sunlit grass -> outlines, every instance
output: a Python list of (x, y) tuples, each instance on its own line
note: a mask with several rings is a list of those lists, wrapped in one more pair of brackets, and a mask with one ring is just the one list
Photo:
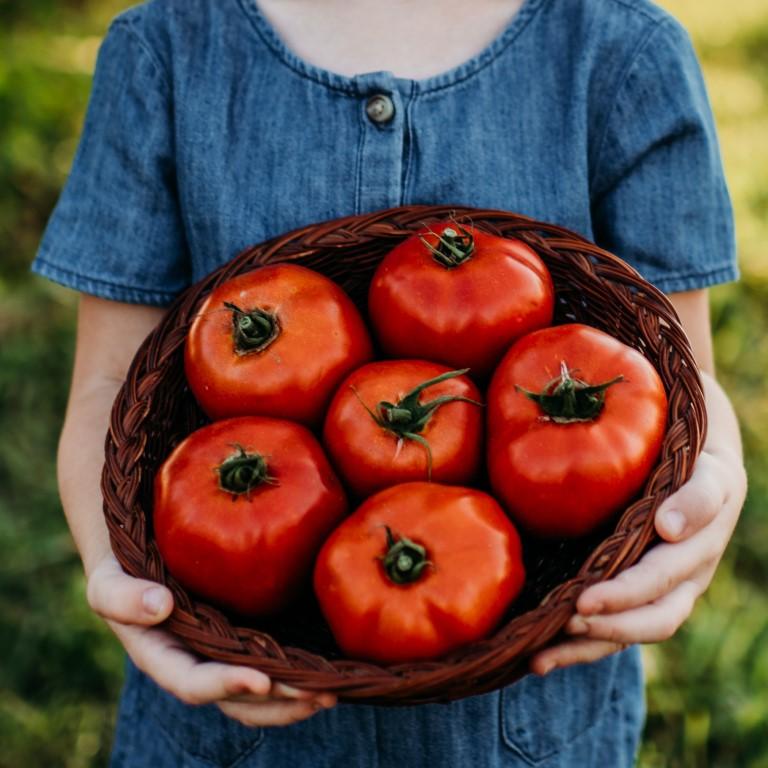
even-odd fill
[(765, 22), (767, 13), (765, 0), (736, 0), (726, 3), (715, 0), (662, 0), (659, 4), (675, 16), (689, 31), (696, 42), (711, 47), (726, 47), (734, 45), (745, 29), (750, 29)]

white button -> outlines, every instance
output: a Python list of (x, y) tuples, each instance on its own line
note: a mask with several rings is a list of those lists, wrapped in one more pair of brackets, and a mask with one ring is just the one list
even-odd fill
[(376, 94), (368, 98), (366, 105), (366, 113), (371, 120), (376, 123), (385, 123), (391, 120), (394, 114), (394, 105), (390, 97), (385, 94)]

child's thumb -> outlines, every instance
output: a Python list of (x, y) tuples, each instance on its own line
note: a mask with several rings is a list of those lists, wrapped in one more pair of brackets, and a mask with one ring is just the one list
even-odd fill
[(92, 609), (104, 618), (125, 624), (152, 625), (162, 622), (169, 615), (173, 607), (172, 593), (165, 587), (158, 583), (129, 576), (122, 569), (114, 557), (108, 557), (93, 569), (89, 575), (87, 587), (87, 599)]

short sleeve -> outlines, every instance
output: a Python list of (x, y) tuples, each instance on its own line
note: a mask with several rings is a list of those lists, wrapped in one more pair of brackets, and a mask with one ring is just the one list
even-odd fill
[(85, 123), (71, 172), (46, 228), (32, 271), (77, 290), (113, 300), (162, 306), (168, 304), (190, 281), (190, 267), (177, 195), (173, 135), (173, 112), (168, 83), (162, 70), (127, 18), (114, 21), (100, 49)]
[(738, 278), (732, 209), (726, 185), (714, 123), (699, 64), (687, 33), (674, 19), (666, 17), (650, 32), (626, 71), (607, 120), (592, 184), (592, 211), (595, 242), (634, 265), (645, 278), (667, 293), (697, 289)]

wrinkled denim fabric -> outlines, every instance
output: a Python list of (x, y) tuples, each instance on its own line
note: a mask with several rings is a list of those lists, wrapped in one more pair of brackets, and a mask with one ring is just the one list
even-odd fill
[[(312, 222), (407, 204), (460, 204), (509, 210), (569, 227), (625, 259), (665, 292), (689, 290), (737, 278), (732, 216), (712, 117), (699, 66), (687, 34), (668, 14), (644, 0), (528, 0), (506, 28), (482, 52), (447, 72), (421, 80), (403, 79), (386, 70), (349, 77), (313, 66), (289, 51), (252, 0), (155, 0), (126, 12), (113, 22), (101, 49), (85, 126), (72, 171), (45, 233), (32, 270), (78, 290), (121, 301), (161, 305), (249, 245)], [(390, 98), (395, 111), (389, 122), (376, 122), (367, 115), (366, 100), (379, 93)]]
[(294, 725), (268, 728), (248, 728), (225, 716), (215, 705), (191, 708), (165, 692), (128, 661), (126, 682), (120, 708), (111, 768), (356, 768), (531, 768), (632, 768), (644, 720), (643, 683), (639, 649), (635, 646), (595, 663), (555, 671), (543, 677), (530, 675), (503, 690), (450, 703), (399, 707), (341, 704)]

